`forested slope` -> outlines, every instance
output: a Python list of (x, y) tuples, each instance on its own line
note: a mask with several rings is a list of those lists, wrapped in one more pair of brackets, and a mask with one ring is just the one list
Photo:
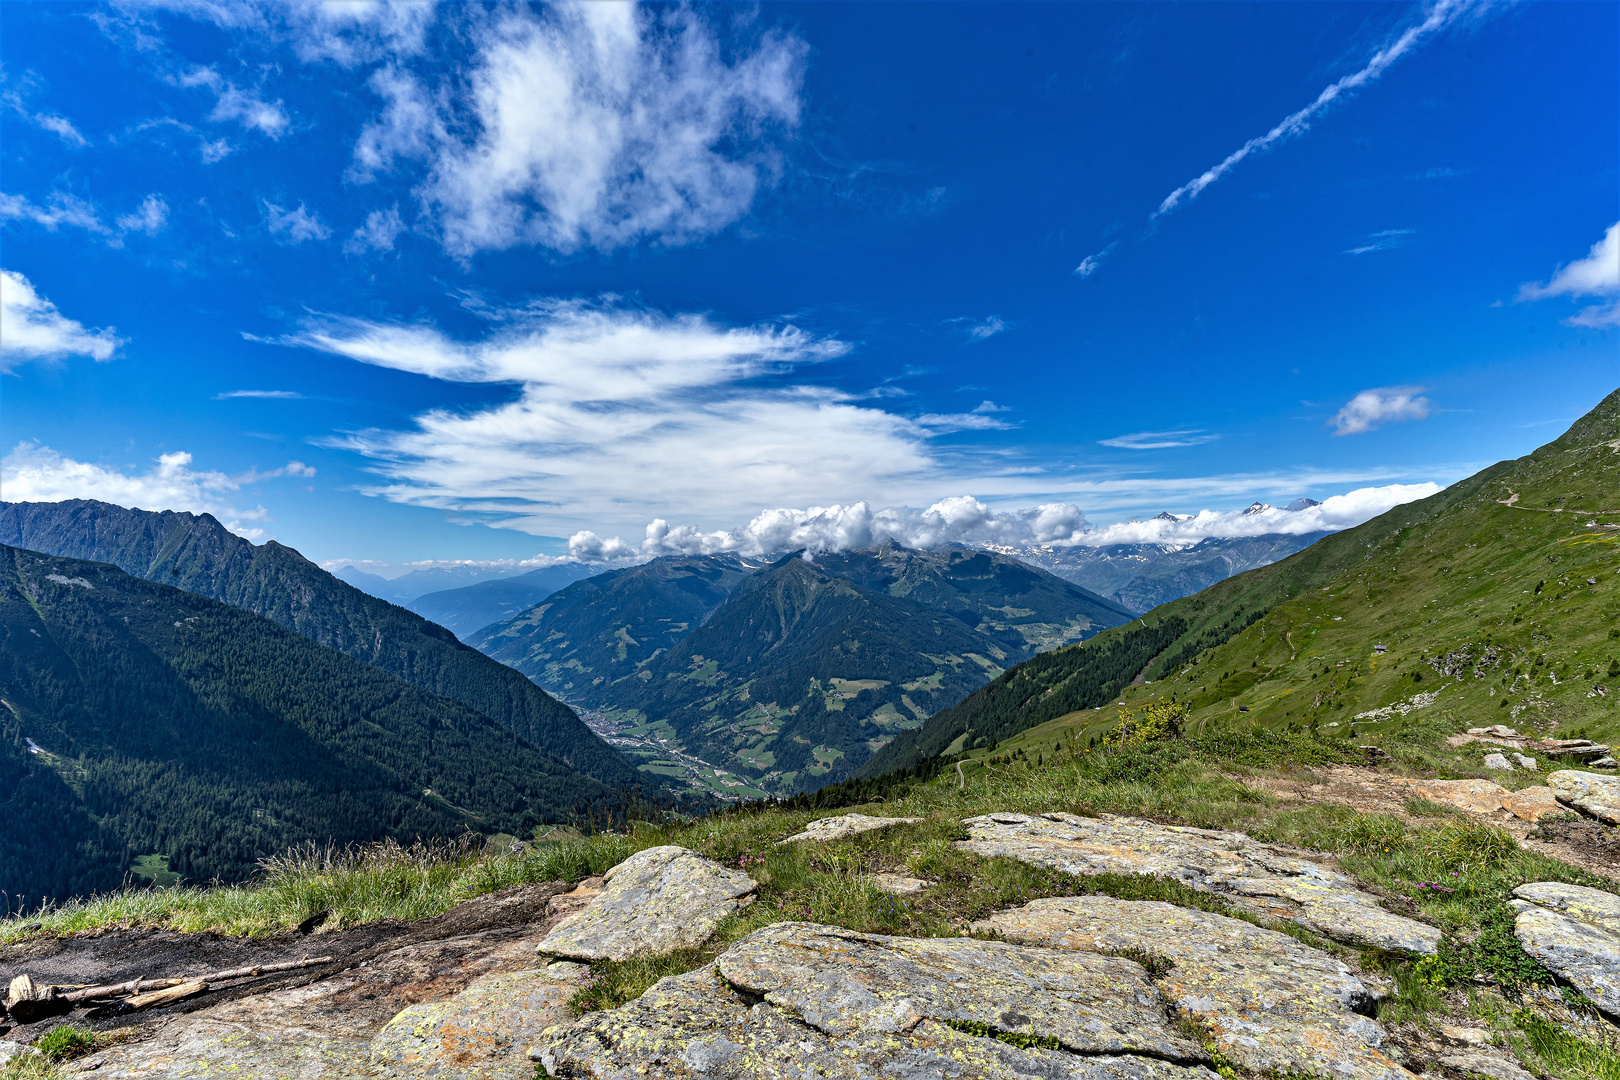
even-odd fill
[(184, 589), (260, 614), (318, 643), (396, 675), (412, 685), (462, 701), (501, 725), (611, 787), (650, 782), (585, 726), (573, 712), (523, 676), (457, 640), (453, 633), (414, 613), (367, 594), (326, 572), (292, 549), (273, 541), (257, 546), (230, 532), (210, 515), (128, 509), (92, 500), (70, 500), (61, 503), (0, 503), (0, 543), (61, 556), (110, 563), (135, 576)]
[(135, 579), (110, 566), (0, 547), (0, 686), (6, 846), (0, 886), (12, 892), (60, 894), (116, 885), (133, 855), (160, 852), (191, 880), (242, 878), (264, 857), (296, 843), (456, 835), (469, 829), (518, 833), (611, 801), (616, 794), (457, 701), (429, 693), (240, 609), (188, 592)]

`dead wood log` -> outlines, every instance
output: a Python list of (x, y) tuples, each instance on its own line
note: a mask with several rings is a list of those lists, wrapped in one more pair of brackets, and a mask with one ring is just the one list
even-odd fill
[(11, 981), (5, 1003), (8, 1014), (21, 1024), (29, 1024), (70, 1010), (73, 1006), (58, 995), (55, 987), (37, 985), (28, 974), (20, 974)]
[(126, 1003), (136, 1009), (142, 1009), (175, 1001), (203, 992), (208, 988), (208, 982), (197, 979), (166, 988), (128, 998)]
[(111, 998), (174, 987), (188, 982), (199, 981), (215, 983), (313, 966), (333, 962), (331, 955), (300, 960), (257, 965), (179, 978), (145, 980), (137, 979), (123, 983), (89, 987), (58, 995), (60, 999), (72, 1003)]

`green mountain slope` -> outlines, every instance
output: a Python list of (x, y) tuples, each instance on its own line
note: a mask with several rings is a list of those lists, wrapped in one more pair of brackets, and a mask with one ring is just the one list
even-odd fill
[(609, 800), (614, 793), (460, 702), (425, 691), (241, 609), (189, 592), (140, 580), (110, 566), (0, 546), (0, 801), (7, 827), (0, 831), (0, 887), (12, 894), (59, 897), (116, 886), (136, 856), (159, 852), (186, 878), (236, 880), (251, 874), (258, 859), (296, 843), (453, 836), (468, 830), (520, 832)]
[(602, 695), (614, 718), (747, 778), (753, 790), (789, 792), (845, 776), (878, 746), (1000, 671), (1009, 654), (997, 641), (950, 615), (834, 576), (799, 557), (790, 556), (743, 582), (705, 625), (641, 668), (636, 677), (608, 686)]
[(581, 564), (566, 563), (538, 569), (523, 574), (429, 593), (413, 598), (405, 607), (446, 628), (465, 640), (484, 628), (517, 616), (573, 582), (591, 575), (591, 571)]
[(264, 616), (316, 642), (394, 674), (412, 685), (467, 703), (499, 724), (605, 784), (615, 787), (645, 781), (621, 755), (590, 731), (571, 710), (511, 669), (460, 643), (450, 631), (342, 582), (291, 549), (273, 541), (257, 546), (230, 532), (209, 515), (127, 509), (96, 501), (74, 500), (57, 503), (0, 503), (0, 543), (72, 558), (110, 563), (136, 576), (207, 596)]
[[(1520, 722), (1553, 727), (1610, 722), (1620, 690), (1608, 674), (1620, 652), (1620, 401), (1618, 390), (1554, 442), (1523, 458), (1494, 465), (1426, 500), (1403, 505), (1356, 528), (1329, 536), (1280, 562), (1225, 580), (1193, 596), (1156, 608), (1141, 620), (1020, 666), (885, 747), (862, 771), (873, 775), (1068, 717), (1071, 723), (1105, 723), (1113, 716), (1071, 717), (1076, 711), (1170, 694), (1193, 706), (1195, 723), (1241, 722), (1347, 734), (1358, 713), (1403, 706), (1356, 725), (1363, 732), (1397, 727), (1441, 704), (1461, 723)], [(1414, 696), (1444, 686), (1441, 696), (1413, 711)]]
[(730, 555), (660, 558), (641, 565), (608, 572), (570, 584), (527, 612), (471, 635), (468, 643), (529, 676), (550, 691), (578, 705), (596, 705), (602, 687), (634, 674), (648, 661), (692, 633), (727, 598), (738, 583), (763, 565)]

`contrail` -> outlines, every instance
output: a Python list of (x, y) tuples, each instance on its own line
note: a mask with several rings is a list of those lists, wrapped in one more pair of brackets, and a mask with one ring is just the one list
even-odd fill
[(1169, 194), (1150, 217), (1156, 219), (1174, 210), (1184, 201), (1190, 201), (1252, 153), (1304, 132), (1315, 117), (1339, 98), (1375, 80), (1391, 65), (1429, 36), (1446, 27), (1478, 4), (1473, 0), (1440, 0), (1430, 8), (1423, 22), (1406, 30), (1393, 42), (1375, 54), (1362, 69), (1339, 80), (1324, 89), (1312, 103), (1290, 115), (1265, 134), (1248, 141), (1221, 162)]

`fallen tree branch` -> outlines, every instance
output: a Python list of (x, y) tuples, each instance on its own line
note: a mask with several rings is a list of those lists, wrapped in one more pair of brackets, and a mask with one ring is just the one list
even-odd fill
[(188, 977), (146, 980), (136, 979), (124, 983), (90, 987), (58, 995), (59, 999), (74, 1003), (111, 998), (170, 988), (189, 982), (201, 982), (212, 983), (298, 969), (332, 962), (333, 957), (326, 956), (316, 958), (251, 966)]

